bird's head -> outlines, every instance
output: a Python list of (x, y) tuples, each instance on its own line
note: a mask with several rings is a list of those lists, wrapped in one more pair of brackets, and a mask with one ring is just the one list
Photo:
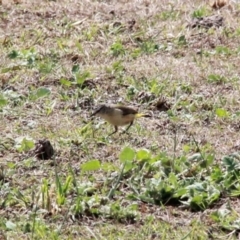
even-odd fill
[(96, 109), (91, 115), (91, 117), (94, 116), (99, 116), (106, 113), (108, 110), (109, 108), (110, 107), (104, 104), (100, 104), (102, 105), (99, 105)]

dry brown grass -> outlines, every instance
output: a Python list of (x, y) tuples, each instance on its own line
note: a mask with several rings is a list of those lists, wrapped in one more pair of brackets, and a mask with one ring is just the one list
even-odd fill
[[(14, 140), (19, 137), (29, 135), (35, 140), (46, 138), (52, 142), (56, 151), (58, 165), (62, 175), (66, 176), (69, 162), (77, 172), (80, 164), (91, 159), (98, 159), (102, 162), (110, 162), (119, 168), (118, 159), (119, 153), (123, 146), (128, 145), (136, 149), (143, 148), (151, 149), (153, 153), (163, 152), (179, 156), (184, 153), (183, 146), (188, 143), (192, 148), (188, 155), (195, 153), (196, 149), (191, 138), (192, 134), (204, 151), (214, 153), (218, 161), (225, 155), (239, 150), (239, 109), (239, 78), (240, 74), (239, 41), (239, 5), (232, 3), (233, 8), (223, 8), (216, 12), (204, 1), (142, 1), (82, 1), (72, 0), (68, 1), (21, 1), (18, 5), (3, 1), (0, 7), (0, 35), (1, 53), (0, 64), (2, 72), (0, 76), (1, 94), (8, 89), (20, 95), (23, 100), (19, 105), (12, 100), (0, 114), (1, 123), (0, 128), (2, 142), (10, 142), (11, 148), (1, 150), (0, 163), (6, 170), (9, 183), (24, 192), (31, 185), (38, 189), (44, 177), (49, 178), (53, 177), (53, 167), (47, 162), (34, 160), (30, 169), (20, 162), (25, 158), (14, 147)], [(154, 116), (149, 120), (140, 119), (131, 130), (131, 135), (114, 135), (110, 140), (103, 139), (107, 132), (112, 131), (108, 125), (100, 125), (93, 138), (91, 130), (85, 137), (81, 130), (89, 120), (89, 116), (94, 106), (100, 103), (121, 103), (134, 105), (143, 111), (151, 112)], [(220, 15), (224, 17), (224, 26), (213, 30), (191, 29), (186, 26), (192, 21), (191, 13), (202, 9), (211, 15)], [(8, 54), (13, 50), (19, 51), (31, 49), (35, 49), (39, 61), (55, 65), (50, 72), (44, 73), (38, 64), (30, 68), (22, 66), (22, 59), (9, 59)], [(82, 90), (74, 85), (68, 88), (60, 84), (60, 79), (72, 80), (72, 71), (73, 64), (79, 64), (81, 70), (89, 71), (91, 75), (88, 79), (91, 84)], [(162, 218), (177, 225), (184, 218), (193, 219), (193, 214), (176, 209), (172, 210), (178, 212), (180, 217), (165, 211)], [(43, 98), (36, 101), (29, 100), (29, 94), (39, 87), (50, 88), (51, 94), (47, 100)], [(154, 107), (154, 103), (163, 96), (171, 107), (171, 113), (160, 112)], [(111, 54), (110, 46), (119, 41), (123, 45), (125, 53), (116, 57)], [(145, 52), (138, 47), (141, 42), (157, 44), (159, 49), (152, 52)], [(220, 118), (214, 113), (218, 107), (228, 110), (229, 118)], [(10, 207), (10, 216), (2, 209), (2, 216), (12, 218), (14, 213), (25, 214), (23, 210)], [(138, 96), (140, 92), (149, 93), (153, 100), (141, 103)], [(223, 82), (212, 82), (208, 79), (211, 74), (225, 77)], [(177, 43), (182, 35), (186, 39), (187, 45)], [(11, 173), (8, 163), (15, 163), (16, 169)], [(114, 69), (113, 65), (119, 61), (122, 69)], [(129, 94), (129, 87), (135, 88), (136, 94)], [(49, 115), (45, 112), (55, 103), (53, 110)], [(222, 52), (215, 49), (222, 47), (228, 50)], [(101, 179), (105, 176), (100, 172), (96, 178)], [(158, 88), (153, 92), (154, 80)], [(63, 95), (68, 96), (67, 100), (63, 100)], [(135, 56), (135, 51), (143, 51)], [(174, 149), (174, 142), (178, 143)], [(76, 145), (70, 142), (79, 142)]]

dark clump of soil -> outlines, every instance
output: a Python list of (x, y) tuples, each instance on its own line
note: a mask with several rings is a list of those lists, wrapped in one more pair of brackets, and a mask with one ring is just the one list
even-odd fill
[(40, 140), (38, 141), (34, 150), (34, 153), (37, 158), (42, 160), (46, 160), (50, 159), (53, 155), (54, 154), (54, 150), (49, 140), (43, 139), (45, 140)]

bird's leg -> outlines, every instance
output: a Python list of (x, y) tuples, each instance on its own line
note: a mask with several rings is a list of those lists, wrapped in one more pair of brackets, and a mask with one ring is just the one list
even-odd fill
[(132, 125), (133, 124), (133, 120), (129, 125), (123, 132), (123, 133), (127, 133), (127, 132)]
[(116, 126), (114, 126), (115, 130), (115, 131), (108, 135), (108, 137), (114, 134), (118, 131), (118, 127)]

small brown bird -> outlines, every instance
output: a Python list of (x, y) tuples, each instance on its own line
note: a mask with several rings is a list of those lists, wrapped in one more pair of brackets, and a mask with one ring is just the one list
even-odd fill
[(124, 132), (125, 134), (133, 124), (135, 118), (144, 117), (150, 117), (150, 115), (141, 113), (139, 113), (134, 109), (130, 107), (122, 106), (118, 106), (106, 105), (104, 104), (97, 107), (97, 108), (91, 116), (98, 116), (105, 120), (111, 124), (115, 127), (115, 131), (110, 134), (109, 136), (115, 134), (118, 130), (118, 126), (120, 126), (129, 125)]

